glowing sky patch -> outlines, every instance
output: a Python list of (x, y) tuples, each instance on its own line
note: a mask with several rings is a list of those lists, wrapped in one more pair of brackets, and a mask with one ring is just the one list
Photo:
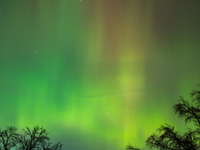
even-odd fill
[(163, 2), (156, 0), (151, 1), (127, 0), (101, 0), (62, 0), (58, 1), (50, 0), (21, 0), (14, 2), (3, 0), (0, 3), (0, 125), (4, 127), (10, 125), (14, 125), (20, 128), (28, 126), (42, 125), (48, 129), (53, 139), (61, 141), (64, 145), (64, 149), (75, 150), (79, 149), (88, 150), (92, 149), (99, 150), (121, 150), (129, 143), (142, 147), (146, 138), (161, 124), (167, 122), (182, 127), (182, 125), (173, 114), (172, 108), (180, 95), (188, 97), (188, 93), (199, 83), (200, 48), (199, 25), (200, 1), (176, 1), (170, 0)]

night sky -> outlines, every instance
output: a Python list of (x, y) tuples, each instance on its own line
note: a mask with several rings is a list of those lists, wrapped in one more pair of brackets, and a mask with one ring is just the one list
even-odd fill
[(20, 129), (26, 126), (32, 127), (38, 125), (45, 127), (50, 133), (50, 137), (55, 141), (61, 141), (64, 145), (64, 150), (123, 150), (128, 143), (138, 146), (144, 146), (146, 138), (162, 124), (166, 122), (180, 128), (185, 124), (175, 116), (172, 108), (180, 96), (189, 97), (189, 93), (200, 81), (200, 0), (194, 0), (14, 0), (0, 0), (0, 126), (4, 127), (12, 125), (16, 126)]

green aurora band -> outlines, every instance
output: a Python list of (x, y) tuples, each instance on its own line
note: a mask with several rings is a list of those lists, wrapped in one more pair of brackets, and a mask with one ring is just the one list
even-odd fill
[(178, 120), (173, 113), (172, 107), (177, 101), (180, 95), (189, 97), (189, 93), (200, 81), (200, 5), (199, 0), (120, 0), (20, 0), (14, 1), (0, 0), (0, 123), (1, 127), (13, 125), (21, 129), (26, 126), (40, 125), (48, 129), (54, 141), (61, 141), (64, 145), (64, 149), (75, 150), (122, 150), (129, 143), (139, 146), (144, 146), (146, 138), (162, 124), (166, 122), (180, 128), (184, 126), (183, 122)]

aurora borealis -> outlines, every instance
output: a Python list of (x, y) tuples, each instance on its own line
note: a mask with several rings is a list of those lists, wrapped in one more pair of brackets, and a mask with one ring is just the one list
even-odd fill
[(76, 0), (20, 0), (14, 1), (0, 0), (0, 123), (1, 127), (13, 125), (19, 128), (38, 125), (43, 126), (50, 132), (53, 140), (62, 142), (65, 150), (122, 150), (128, 143), (142, 147), (146, 138), (162, 124), (167, 122), (181, 128), (183, 124), (173, 113), (172, 107), (177, 101), (179, 96), (189, 97), (189, 93), (200, 81), (200, 0), (194, 0)]

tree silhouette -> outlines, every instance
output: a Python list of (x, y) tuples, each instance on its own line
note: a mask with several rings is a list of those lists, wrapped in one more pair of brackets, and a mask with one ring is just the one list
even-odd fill
[(42, 143), (44, 143), (49, 140), (48, 134), (46, 130), (43, 128), (41, 128), (37, 126), (32, 129), (34, 130), (30, 130), (27, 126), (24, 130), (25, 135), (24, 133), (24, 135), (20, 135), (18, 139), (20, 147), (21, 148), (25, 150), (30, 150), (35, 148), (38, 149), (40, 148)]
[(141, 150), (138, 148), (136, 148), (129, 144), (130, 145), (127, 145), (126, 149), (129, 150)]
[[(199, 150), (200, 148), (200, 90), (198, 87), (198, 90), (193, 90), (191, 93), (191, 99), (190, 101), (186, 100), (182, 97), (181, 97), (176, 105), (174, 105), (174, 111), (180, 118), (184, 119), (184, 120), (186, 124), (190, 122), (194, 124), (195, 128), (191, 129), (189, 129), (184, 133), (182, 134), (176, 131), (175, 130), (174, 126), (171, 126), (167, 124), (163, 125), (159, 128), (158, 129), (157, 128), (158, 132), (157, 134), (153, 133), (150, 137), (147, 138), (146, 143), (147, 147), (154, 149), (154, 148), (162, 150)], [(128, 150), (141, 150), (128, 144), (127, 149)], [(200, 85), (197, 86), (200, 87)]]
[(5, 130), (1, 131), (0, 129), (0, 150), (9, 150), (12, 148), (18, 150), (61, 150), (62, 148), (62, 144), (59, 142), (55, 144), (50, 143), (50, 139), (46, 130), (42, 127), (36, 126), (31, 131), (31, 129), (27, 127), (24, 130), (23, 128), (24, 134), (20, 134), (16, 133), (17, 129), (18, 128), (12, 127), (7, 127)]
[(46, 142), (48, 143), (42, 143), (41, 147), (43, 148), (40, 150), (61, 150), (62, 148), (62, 144), (59, 142), (55, 144), (49, 143), (51, 142)]
[(0, 149), (9, 150), (13, 147), (15, 147), (17, 144), (18, 134), (16, 133), (17, 129), (18, 128), (12, 127), (8, 127), (4, 130), (1, 130), (0, 128)]

